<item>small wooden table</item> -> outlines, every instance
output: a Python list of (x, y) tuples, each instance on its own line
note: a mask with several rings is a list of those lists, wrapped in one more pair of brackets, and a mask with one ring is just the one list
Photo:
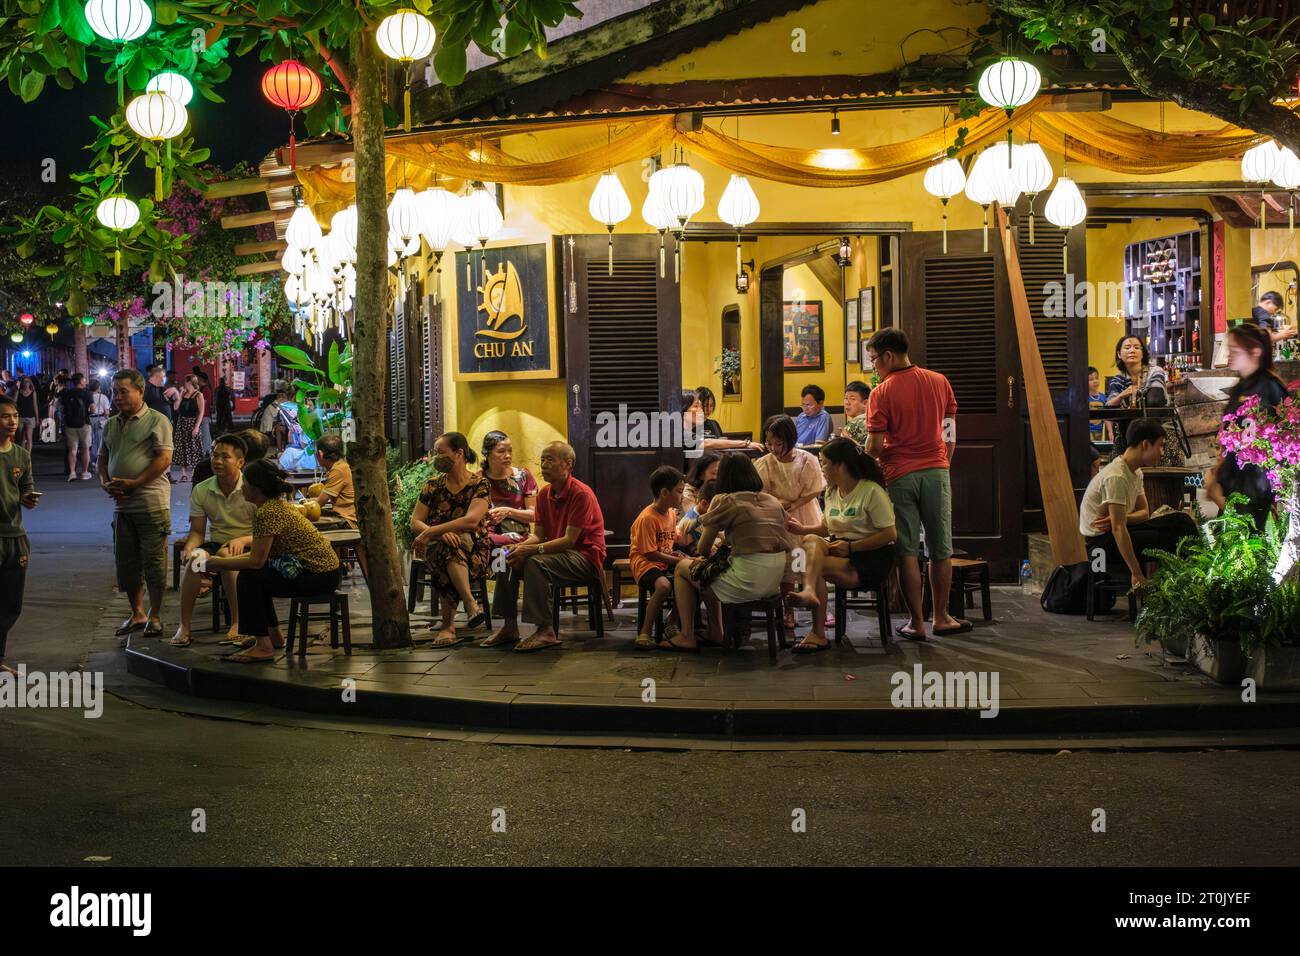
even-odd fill
[(1159, 508), (1166, 505), (1176, 510), (1181, 510), (1185, 491), (1185, 478), (1199, 474), (1198, 470), (1184, 467), (1174, 467), (1157, 466), (1143, 468), (1144, 488), (1150, 512), (1154, 513)]

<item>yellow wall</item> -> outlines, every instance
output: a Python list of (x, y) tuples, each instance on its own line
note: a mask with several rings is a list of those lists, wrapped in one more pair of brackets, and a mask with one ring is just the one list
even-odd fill
[(808, 385), (819, 385), (826, 394), (826, 404), (840, 404), (844, 388), (844, 355), (845, 351), (843, 310), (806, 264), (784, 270), (783, 283), (783, 295), (786, 300), (820, 301), (822, 310), (823, 348), (824, 367), (822, 371), (783, 372), (784, 386), (784, 403), (787, 408), (800, 406), (802, 389)]
[[(1251, 230), (1251, 261), (1253, 266), (1270, 265), (1279, 262), (1300, 263), (1300, 230), (1293, 232), (1285, 228), (1276, 228), (1263, 231)], [(1300, 311), (1297, 307), (1297, 289), (1292, 285), (1297, 279), (1296, 272), (1288, 268), (1274, 268), (1269, 272), (1260, 275), (1258, 292), (1276, 291), (1282, 295), (1285, 302), (1284, 312), (1295, 326), (1297, 316)]]

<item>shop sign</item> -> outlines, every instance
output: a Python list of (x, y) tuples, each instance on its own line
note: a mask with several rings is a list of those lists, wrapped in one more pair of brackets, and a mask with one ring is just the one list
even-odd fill
[(457, 380), (558, 378), (558, 349), (548, 281), (546, 245), (534, 245), (466, 251), (456, 253), (457, 311)]

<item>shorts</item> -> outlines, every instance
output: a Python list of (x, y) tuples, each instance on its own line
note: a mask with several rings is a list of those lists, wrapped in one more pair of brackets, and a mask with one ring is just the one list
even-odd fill
[(920, 553), (921, 532), (924, 528), (928, 557), (932, 560), (944, 560), (952, 556), (951, 489), (949, 470), (945, 468), (930, 468), (908, 473), (890, 483), (887, 490), (894, 508), (897, 537), (897, 552), (900, 557), (917, 557)]
[(88, 424), (80, 427), (65, 427), (64, 431), (66, 444), (69, 452), (74, 453), (80, 448), (84, 448), (89, 452), (92, 431), (92, 427)]
[(38, 430), (38, 422), (36, 418), (26, 417), (20, 417), (20, 431), (29, 429), (35, 432)]
[(896, 562), (896, 545), (890, 544), (875, 550), (851, 551), (848, 559), (857, 574), (860, 587), (869, 587), (878, 584), (888, 577)]
[(167, 543), (170, 532), (170, 511), (163, 510), (147, 512), (116, 512), (114, 526), (114, 550), (119, 590), (127, 595), (144, 584), (161, 591), (164, 585), (167, 563)]
[(638, 588), (648, 591), (652, 591), (660, 578), (667, 579), (671, 586), (672, 576), (669, 572), (659, 568), (652, 568), (641, 576), (637, 581)]

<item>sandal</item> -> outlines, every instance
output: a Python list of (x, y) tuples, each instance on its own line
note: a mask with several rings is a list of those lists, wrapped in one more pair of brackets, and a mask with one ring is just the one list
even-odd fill
[(911, 629), (909, 625), (900, 625), (894, 631), (899, 637), (916, 642), (924, 642), (927, 636), (923, 633), (919, 633)]
[(192, 645), (192, 636), (187, 634), (182, 634), (179, 632), (167, 641), (170, 646), (181, 647), (186, 647)]
[(530, 646), (527, 645), (527, 641), (522, 641), (515, 646), (514, 651), (520, 653), (530, 653), (553, 648), (557, 648), (561, 646), (561, 642), (557, 639), (553, 641), (546, 641), (535, 643)]
[(115, 636), (121, 637), (144, 630), (148, 622), (146, 621), (136, 621), (131, 618), (127, 618), (115, 631)]
[(230, 662), (244, 664), (248, 664), (272, 662), (274, 659), (274, 655), (263, 657), (251, 657), (241, 652), (223, 657), (223, 660)]
[(823, 644), (810, 643), (806, 637), (791, 648), (791, 653), (802, 655), (817, 653), (829, 650), (832, 646), (830, 642)]
[(633, 642), (633, 647), (640, 650), (651, 650), (655, 649), (656, 645), (652, 637), (647, 634), (638, 634)]
[(505, 636), (499, 634), (488, 637), (477, 643), (479, 647), (488, 648), (503, 646), (517, 643), (520, 639), (517, 635), (513, 636)]
[(431, 647), (440, 649), (454, 647), (467, 642), (466, 638), (457, 634), (453, 634), (446, 638), (437, 635), (432, 642)]
[(699, 645), (688, 647), (683, 646), (673, 643), (671, 639), (666, 639), (658, 645), (658, 649), (680, 653), (699, 653)]
[(935, 628), (933, 632), (935, 636), (950, 636), (960, 634), (967, 633), (973, 630), (973, 625), (970, 621), (963, 619), (954, 619), (958, 622), (956, 627)]

